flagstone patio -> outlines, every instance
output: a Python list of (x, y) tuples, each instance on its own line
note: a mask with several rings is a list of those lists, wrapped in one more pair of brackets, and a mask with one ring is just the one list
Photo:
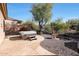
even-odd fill
[(22, 56), (29, 55), (55, 55), (55, 54), (50, 52), (43, 48), (40, 44), (40, 42), (44, 40), (44, 37), (37, 35), (37, 38), (39, 39), (31, 41), (25, 40), (13, 40), (5, 39), (3, 43), (2, 44), (1, 46), (0, 44), (0, 55), (11, 55), (9, 56), (16, 55), (21, 55), (19, 56), (24, 55)]

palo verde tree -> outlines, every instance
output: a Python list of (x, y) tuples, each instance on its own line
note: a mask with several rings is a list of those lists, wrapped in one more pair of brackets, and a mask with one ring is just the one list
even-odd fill
[(62, 18), (57, 18), (59, 19), (55, 20), (56, 21), (51, 23), (51, 24), (54, 28), (55, 31), (59, 33), (66, 32), (69, 28), (69, 23), (68, 25), (65, 21), (64, 23)]
[(42, 3), (44, 4), (38, 3), (40, 4), (34, 4), (32, 8), (31, 12), (35, 21), (37, 21), (39, 24), (40, 31), (42, 32), (42, 29), (44, 29), (45, 24), (49, 21), (51, 17), (51, 12), (52, 14), (51, 10), (52, 8), (52, 4), (48, 3)]

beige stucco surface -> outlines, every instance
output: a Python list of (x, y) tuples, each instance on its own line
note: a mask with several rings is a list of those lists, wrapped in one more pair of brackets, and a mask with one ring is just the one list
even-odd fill
[(4, 18), (2, 13), (0, 9), (0, 45), (2, 43), (5, 37), (5, 32), (3, 30), (3, 22)]

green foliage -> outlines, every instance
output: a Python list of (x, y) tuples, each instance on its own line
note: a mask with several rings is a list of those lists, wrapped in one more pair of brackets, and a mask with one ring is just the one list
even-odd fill
[(79, 28), (78, 24), (79, 26), (79, 19), (71, 19), (66, 22), (66, 23), (70, 25), (70, 29), (73, 29), (78, 30)]
[(23, 23), (23, 25), (28, 26), (30, 23), (32, 26), (34, 31), (35, 29), (36, 31), (40, 29), (39, 28), (37, 24), (35, 22), (31, 21), (27, 21)]
[(58, 18), (55, 22), (52, 22), (52, 27), (53, 25), (56, 32), (65, 32), (69, 27), (69, 25), (63, 22), (62, 18)]
[(71, 25), (75, 25), (79, 24), (79, 19), (70, 19), (66, 22)]
[(51, 25), (52, 24), (46, 24), (45, 27), (45, 31), (49, 32), (50, 34), (52, 32)]
[(47, 21), (49, 21), (51, 17), (51, 14), (52, 4), (48, 3), (42, 4), (38, 3), (40, 4), (34, 4), (31, 11), (35, 21), (37, 21), (44, 20), (47, 24)]
[(39, 22), (39, 27), (41, 32), (42, 30), (42, 29), (46, 23), (50, 20), (51, 16), (52, 11), (51, 13), (52, 8), (52, 4), (48, 3), (42, 3), (44, 4), (38, 3), (40, 4), (34, 4), (32, 8), (31, 12), (35, 21)]

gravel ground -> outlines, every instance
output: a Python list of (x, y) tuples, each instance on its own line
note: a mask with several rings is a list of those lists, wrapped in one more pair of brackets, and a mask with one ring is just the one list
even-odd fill
[[(56, 55), (65, 56), (78, 56), (79, 54), (73, 50), (66, 47), (65, 48), (64, 41), (65, 40), (60, 40), (59, 38), (53, 39), (51, 37), (51, 35), (47, 35), (45, 34), (41, 36), (45, 37), (43, 38), (47, 38), (45, 40), (41, 42), (41, 46), (42, 46), (49, 51), (55, 53)], [(51, 38), (51, 39), (47, 39), (50, 38)]]

